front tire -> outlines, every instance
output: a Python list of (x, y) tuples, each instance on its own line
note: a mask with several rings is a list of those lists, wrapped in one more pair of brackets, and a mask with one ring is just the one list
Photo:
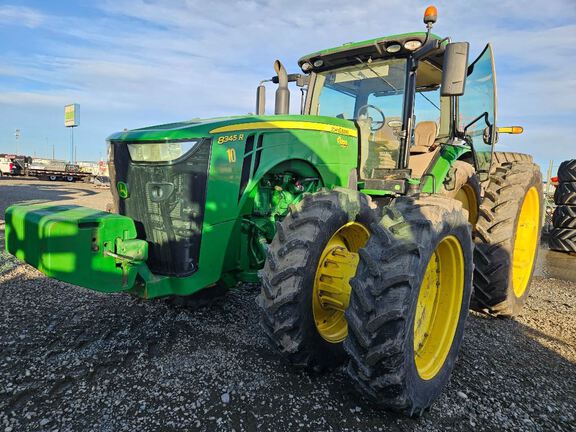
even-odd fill
[(352, 295), (346, 315), (349, 325), (349, 335), (344, 345), (350, 357), (347, 371), (355, 386), (367, 397), (381, 407), (410, 415), (419, 414), (433, 403), (448, 382), (462, 341), (472, 287), (473, 247), (468, 216), (458, 201), (438, 196), (416, 199), (399, 198), (383, 210), (384, 216), (379, 225), (372, 226), (372, 236), (360, 254), (361, 258), (356, 276), (351, 280)]
[(256, 301), (261, 309), (261, 324), (269, 340), (292, 365), (314, 370), (335, 367), (346, 359), (342, 344), (348, 333), (348, 328), (343, 312), (348, 305), (350, 293), (349, 279), (355, 274), (358, 260), (358, 250), (363, 247), (369, 236), (367, 228), (373, 220), (373, 211), (370, 207), (368, 197), (355, 191), (338, 189), (330, 191), (322, 191), (305, 197), (282, 222), (277, 223), (277, 233), (269, 247), (266, 262), (262, 272), (262, 290)]

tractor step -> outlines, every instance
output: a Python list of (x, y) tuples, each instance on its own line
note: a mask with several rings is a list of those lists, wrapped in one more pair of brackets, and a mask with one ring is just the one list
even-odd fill
[(133, 287), (139, 270), (145, 263), (148, 253), (148, 245), (146, 241), (138, 239), (134, 221), (129, 217), (84, 207), (69, 205), (16, 205), (8, 208), (5, 215), (6, 227), (6, 251), (33, 266), (49, 277), (98, 291), (105, 292), (128, 291)]

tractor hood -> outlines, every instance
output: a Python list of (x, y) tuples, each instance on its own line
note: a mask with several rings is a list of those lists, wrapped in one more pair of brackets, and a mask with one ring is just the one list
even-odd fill
[(353, 121), (333, 117), (302, 115), (287, 115), (261, 116), (249, 115), (245, 116), (222, 117), (207, 119), (194, 119), (187, 121), (154, 126), (115, 133), (108, 137), (108, 141), (150, 141), (179, 140), (199, 138), (208, 138), (218, 134), (239, 131), (248, 131), (278, 129), (296, 129), (324, 131), (349, 136), (357, 136), (356, 127)]

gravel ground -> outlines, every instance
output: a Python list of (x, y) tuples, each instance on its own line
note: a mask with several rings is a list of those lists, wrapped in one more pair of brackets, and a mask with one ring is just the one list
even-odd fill
[[(319, 376), (296, 371), (283, 364), (267, 345), (258, 324), (258, 312), (254, 301), (259, 286), (245, 285), (229, 293), (222, 302), (194, 312), (169, 306), (164, 300), (142, 301), (127, 295), (105, 295), (45, 278), (32, 267), (20, 264), (2, 251), (0, 262), (0, 431), (39, 431), (258, 430), (442, 431), (447, 430), (576, 430), (576, 280), (570, 270), (576, 268), (576, 258), (543, 252), (538, 272), (547, 276), (547, 261), (565, 260), (568, 272), (553, 273), (567, 279), (536, 277), (528, 304), (517, 320), (495, 319), (471, 312), (459, 360), (449, 386), (428, 413), (415, 420), (379, 411), (357, 395), (341, 370)], [(74, 203), (103, 209), (109, 200), (109, 192), (84, 185), (0, 179), (0, 237), (4, 237), (3, 217), (6, 206), (18, 201), (45, 200)]]

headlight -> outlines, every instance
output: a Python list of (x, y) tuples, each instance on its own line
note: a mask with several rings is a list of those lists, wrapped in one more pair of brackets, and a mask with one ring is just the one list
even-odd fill
[(193, 149), (201, 140), (178, 141), (178, 142), (166, 140), (168, 141), (162, 141), (134, 143), (128, 144), (128, 148), (132, 161), (137, 162), (169, 162), (180, 158)]
[(422, 42), (419, 40), (411, 40), (404, 43), (404, 48), (410, 51), (413, 51), (421, 47), (422, 46)]
[(396, 53), (400, 51), (401, 49), (401, 45), (397, 43), (393, 43), (389, 45), (388, 45), (386, 49), (387, 52), (390, 53)]

